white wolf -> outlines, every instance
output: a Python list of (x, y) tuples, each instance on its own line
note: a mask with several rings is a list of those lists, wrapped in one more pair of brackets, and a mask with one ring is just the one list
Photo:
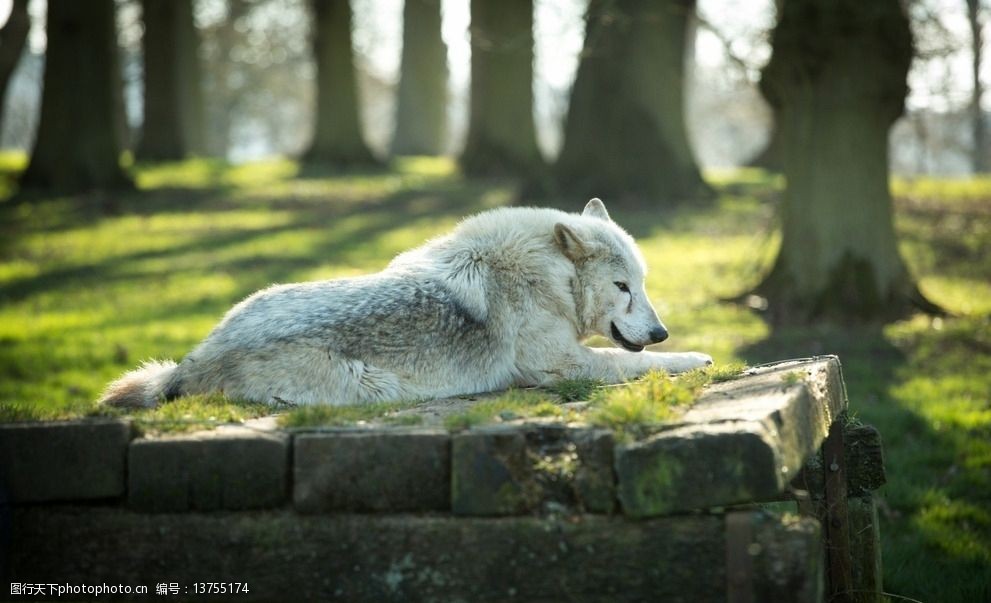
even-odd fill
[[(611, 220), (602, 202), (593, 198), (580, 215), (550, 209), (500, 208), (465, 219), (453, 232), (396, 257), (382, 272), (364, 277), (274, 286), (256, 293), (232, 308), (202, 343), (180, 362), (148, 362), (110, 385), (101, 401), (110, 405), (147, 407), (184, 394), (222, 392), (234, 398), (270, 402), (356, 404), (378, 401), (424, 399), (491, 391), (514, 386), (545, 385), (564, 378), (593, 378), (616, 383), (658, 368), (675, 373), (711, 364), (711, 357), (700, 353), (657, 353), (642, 350), (647, 345), (663, 341), (669, 336), (644, 293), (645, 261), (631, 236)], [(625, 349), (594, 349), (581, 344), (592, 333), (608, 337)]]

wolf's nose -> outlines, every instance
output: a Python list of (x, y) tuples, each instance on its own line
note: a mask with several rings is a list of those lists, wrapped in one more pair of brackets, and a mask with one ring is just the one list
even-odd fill
[(664, 341), (668, 338), (668, 334), (667, 330), (663, 327), (656, 327), (651, 330), (649, 334), (652, 343), (659, 343)]

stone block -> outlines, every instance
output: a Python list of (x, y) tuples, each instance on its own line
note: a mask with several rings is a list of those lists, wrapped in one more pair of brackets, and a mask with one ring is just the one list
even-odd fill
[(454, 435), (452, 441), (451, 507), (454, 513), (460, 515), (509, 515), (525, 513), (536, 501), (537, 493), (527, 455), (525, 433), (514, 426), (481, 428)]
[(679, 424), (642, 440), (617, 447), (615, 461), (619, 497), (624, 513), (638, 518), (778, 498), (800, 469), (804, 461), (816, 453), (827, 434), (830, 423), (846, 408), (846, 398), (838, 361), (834, 356), (801, 361), (793, 361), (756, 369), (747, 378), (715, 385), (680, 418)]
[(611, 431), (602, 429), (590, 429), (588, 430), (573, 430), (571, 438), (575, 442), (579, 463), (575, 472), (574, 487), (579, 506), (587, 512), (596, 513), (612, 513), (617, 506), (616, 495), (616, 479), (614, 471), (614, 457), (615, 439)]
[(615, 481), (612, 468), (614, 440), (610, 431), (590, 428), (573, 428), (558, 424), (535, 423), (488, 426), (455, 435), (452, 441), (452, 510), (459, 515), (509, 515), (546, 511), (609, 513), (615, 508)]
[(158, 512), (195, 510), (200, 511), (256, 509), (279, 506), (287, 501), (290, 442), (288, 434), (276, 432), (263, 433), (247, 429), (225, 429), (178, 436), (138, 439), (131, 443), (128, 456), (128, 501), (131, 507), (138, 510)]
[(294, 441), (294, 478), (293, 497), (295, 508), (302, 512), (357, 511), (444, 511), (450, 507), (450, 436), (445, 430), (429, 429), (394, 429), (359, 430), (298, 434)]
[(97, 499), (123, 496), (125, 489), (125, 463), (128, 444), (133, 435), (130, 422), (115, 420), (84, 420), (38, 423), (16, 423), (0, 425), (0, 500), (5, 492), (10, 502), (19, 503)]
[(772, 439), (767, 433), (751, 426), (731, 423), (676, 429), (642, 441), (618, 447), (616, 458), (616, 469), (619, 485), (619, 497), (625, 513), (631, 516), (643, 517), (774, 498), (783, 488)]

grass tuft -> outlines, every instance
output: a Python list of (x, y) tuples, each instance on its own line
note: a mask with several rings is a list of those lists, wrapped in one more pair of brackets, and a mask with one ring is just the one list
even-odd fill
[(802, 382), (805, 378), (805, 374), (800, 371), (792, 371), (781, 375), (781, 380), (784, 384), (789, 386), (798, 384)]
[(498, 397), (481, 400), (462, 413), (454, 414), (446, 418), (444, 424), (447, 429), (454, 431), (464, 430), (480, 424), (534, 417), (565, 417), (565, 411), (560, 406), (554, 395), (539, 389), (511, 389)]
[(596, 391), (604, 385), (604, 381), (597, 379), (578, 378), (574, 379), (563, 379), (546, 388), (551, 392), (559, 396), (562, 402), (583, 401), (590, 400), (595, 391)]
[[(162, 404), (153, 409), (140, 410), (130, 413), (137, 428), (146, 433), (177, 433), (211, 428), (223, 424), (241, 423), (247, 420), (271, 414), (276, 408), (266, 404), (232, 399), (220, 393), (185, 396)], [(116, 414), (122, 411), (110, 411)]]
[(717, 383), (731, 381), (743, 377), (750, 367), (746, 363), (738, 362), (727, 362), (729, 363), (714, 364), (701, 370), (707, 374), (710, 382)]
[(344, 426), (360, 424), (378, 420), (391, 424), (402, 425), (418, 424), (422, 419), (408, 415), (396, 415), (400, 411), (415, 408), (419, 402), (383, 402), (357, 405), (337, 405), (321, 404), (309, 405), (296, 408), (279, 417), (279, 425), (286, 428), (296, 428), (330, 426)]
[(652, 425), (669, 420), (682, 408), (690, 404), (695, 400), (707, 378), (703, 371), (686, 373), (681, 379), (674, 379), (660, 371), (651, 371), (635, 382), (620, 386), (600, 389), (593, 397), (589, 418), (591, 423), (619, 430), (624, 430), (632, 426)]

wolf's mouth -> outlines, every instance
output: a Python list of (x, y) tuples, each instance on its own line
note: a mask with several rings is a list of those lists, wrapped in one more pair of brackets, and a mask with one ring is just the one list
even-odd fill
[(614, 323), (611, 322), (611, 333), (613, 340), (620, 344), (625, 349), (632, 352), (639, 352), (643, 351), (645, 346), (636, 344), (628, 340), (623, 336)]

